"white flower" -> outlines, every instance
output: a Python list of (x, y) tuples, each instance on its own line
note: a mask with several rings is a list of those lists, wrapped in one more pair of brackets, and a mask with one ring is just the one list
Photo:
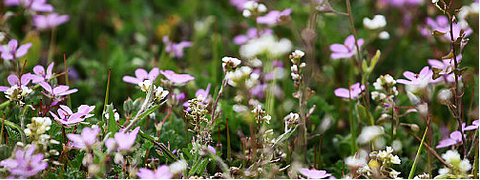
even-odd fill
[(345, 164), (350, 167), (354, 168), (358, 167), (367, 166), (367, 159), (366, 159), (368, 155), (366, 151), (364, 150), (360, 150), (357, 155), (353, 156), (350, 156), (345, 159)]
[(303, 51), (299, 50), (294, 50), (296, 51), (292, 52), (291, 57), (294, 58), (298, 59), (303, 57), (305, 54)]
[(298, 66), (296, 65), (292, 65), (291, 67), (291, 71), (294, 72), (298, 72)]
[(398, 172), (392, 169), (390, 173), (389, 172), (390, 177), (395, 178), (399, 177), (397, 176), (402, 172)]
[(369, 29), (377, 29), (385, 27), (387, 22), (386, 21), (385, 17), (382, 15), (375, 15), (373, 19), (370, 19), (366, 17), (363, 19), (363, 23), (366, 28)]
[(187, 163), (185, 161), (181, 160), (179, 161), (178, 161), (170, 165), (169, 168), (170, 173), (175, 174), (181, 173), (181, 172), (187, 168)]
[(300, 79), (300, 75), (295, 73), (291, 73), (292, 78), (293, 80), (297, 80)]
[(459, 164), (459, 168), (462, 172), (466, 172), (470, 170), (472, 168), (471, 164), (470, 164), (468, 159), (466, 159), (462, 160)]
[(364, 127), (361, 134), (359, 135), (358, 140), (360, 144), (365, 144), (371, 141), (384, 134), (384, 130), (383, 127), (379, 126), (366, 126), (368, 127)]
[(165, 90), (164, 91), (162, 87), (159, 87), (155, 89), (155, 97), (160, 100), (165, 98), (169, 93), (169, 92)]
[(440, 175), (448, 175), (446, 174), (450, 173), (450, 169), (448, 168), (441, 168), (441, 170), (440, 168), (438, 172), (439, 174)]
[(270, 124), (271, 116), (267, 114), (268, 115), (265, 115), (262, 119), (268, 124)]
[(268, 11), (267, 10), (267, 7), (263, 4), (260, 3), (257, 8), (258, 11), (263, 13), (264, 12)]
[(442, 158), (445, 159), (446, 162), (451, 164), (455, 164), (455, 163), (460, 161), (461, 159), (460, 160), (460, 155), (457, 151), (449, 150), (444, 154), (442, 154)]
[(246, 10), (243, 10), (242, 14), (243, 16), (248, 18), (249, 17), (251, 16), (251, 12), (249, 10), (245, 9)]
[(225, 69), (227, 65), (234, 69), (241, 63), (241, 60), (237, 59), (238, 58), (228, 57), (223, 57), (222, 60), (223, 61), (222, 65), (223, 69)]
[(390, 34), (386, 31), (381, 31), (378, 36), (379, 38), (385, 40), (390, 38)]
[(153, 84), (150, 80), (144, 80), (143, 82), (139, 82), (138, 85), (141, 89), (142, 91), (147, 92), (148, 92), (148, 91)]
[(237, 105), (233, 105), (232, 109), (236, 112), (244, 112), (248, 110), (248, 107), (244, 106), (245, 105), (241, 105), (235, 104)]
[(433, 5), (434, 4), (438, 3), (439, 0), (432, 0)]
[(380, 78), (377, 78), (376, 82), (373, 83), (375, 90), (383, 90), (382, 82)]
[(443, 89), (441, 90), (440, 90), (437, 96), (439, 102), (444, 105), (448, 105), (452, 103), (451, 102), (450, 100), (453, 96), (453, 94), (451, 90), (449, 89)]
[(401, 160), (400, 159), (397, 155), (393, 155), (390, 159), (390, 162), (393, 164), (401, 164)]

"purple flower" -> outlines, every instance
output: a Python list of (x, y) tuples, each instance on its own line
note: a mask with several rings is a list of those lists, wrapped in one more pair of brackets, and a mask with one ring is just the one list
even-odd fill
[(123, 81), (129, 83), (137, 85), (138, 83), (142, 82), (147, 79), (153, 82), (154, 82), (156, 78), (159, 74), (159, 69), (157, 68), (153, 68), (149, 73), (145, 70), (140, 68), (138, 68), (135, 72), (136, 77), (129, 76), (125, 76), (123, 77)]
[(39, 85), (45, 89), (48, 93), (49, 94), (44, 93), (45, 95), (54, 100), (54, 102), (59, 102), (63, 100), (63, 96), (65, 96), (74, 93), (78, 91), (77, 89), (70, 89), (69, 91), (69, 86), (64, 85), (54, 86), (52, 89), (52, 87), (49, 83), (45, 82), (40, 82)]
[[(236, 6), (238, 11), (240, 11), (244, 10), (244, 4), (249, 1), (251, 0), (231, 0), (229, 1), (231, 5)], [(256, 2), (258, 0), (252, 0)]]
[(365, 85), (360, 85), (360, 83), (358, 82), (349, 87), (349, 89), (343, 88), (339, 88), (334, 91), (335, 95), (338, 97), (354, 99), (356, 99), (360, 96), (362, 92), (365, 88)]
[(458, 145), (462, 144), (462, 133), (459, 131), (455, 131), (451, 133), (449, 138), (442, 140), (438, 143), (440, 144), (436, 146), (437, 149), (447, 147), (454, 145)]
[(250, 90), (250, 94), (254, 96), (256, 96), (260, 99), (263, 99), (264, 97), (264, 93), (266, 90), (268, 86), (267, 84), (259, 84), (255, 86)]
[(270, 25), (276, 24), (280, 22), (285, 18), (291, 15), (291, 9), (286, 9), (280, 12), (280, 11), (273, 10), (263, 16), (257, 17), (257, 23), (261, 24), (265, 24)]
[(179, 43), (174, 43), (170, 41), (169, 40), (168, 36), (164, 36), (163, 39), (163, 43), (164, 41), (166, 48), (165, 50), (167, 53), (171, 53), (172, 56), (178, 58), (184, 57), (183, 56), (183, 49), (188, 47), (192, 46), (192, 43), (188, 41), (182, 41)]
[(215, 148), (209, 145), (207, 146), (207, 150), (211, 152), (212, 154), (216, 154), (216, 152)]
[(59, 15), (56, 13), (51, 13), (53, 14), (45, 15), (35, 15), (33, 18), (33, 25), (37, 27), (39, 29), (46, 29), (55, 27), (60, 25), (68, 21), (69, 20), (69, 16), (67, 15)]
[(18, 48), (18, 41), (15, 39), (13, 39), (9, 41), (8, 45), (4, 45), (0, 46), (1, 58), (5, 60), (12, 60), (23, 56), (27, 54), (28, 50), (32, 45), (32, 43), (30, 43), (24, 44), (19, 47)]
[(128, 132), (123, 132), (123, 130), (122, 130), (119, 132), (115, 133), (114, 138), (108, 138), (105, 144), (109, 149), (115, 149), (127, 151), (131, 149), (134, 144), (137, 137), (137, 135), (140, 129), (140, 127), (138, 127), (133, 130), (134, 131)]
[(195, 79), (195, 78), (188, 74), (177, 74), (173, 71), (169, 70), (162, 71), (164, 70), (160, 70), (160, 73), (166, 77), (172, 84), (183, 84)]
[[(18, 149), (15, 153), (15, 159), (10, 158), (4, 160), (0, 162), (0, 166), (2, 166), (8, 169), (12, 175), (20, 176), (17, 178), (24, 179), (33, 176), (40, 172), (48, 167), (48, 163), (43, 161), (44, 156), (40, 153), (34, 154), (36, 148), (33, 144), (26, 151)], [(14, 177), (9, 177), (12, 178)]]
[(236, 45), (241, 45), (245, 43), (249, 40), (255, 38), (257, 38), (264, 35), (269, 35), (273, 34), (273, 30), (268, 28), (261, 31), (257, 33), (257, 29), (255, 28), (250, 28), (249, 30), (248, 28), (246, 35), (241, 35), (235, 36), (233, 40)]
[[(454, 68), (454, 64), (453, 59), (444, 59), (441, 61), (434, 59), (428, 59), (428, 62), (432, 68), (437, 68), (442, 70), (440, 73), (447, 82), (455, 82), (454, 77), (454, 75), (450, 76), (448, 75), (452, 74)], [(462, 55), (460, 55), (456, 58), (458, 63), (460, 63), (462, 59)], [(433, 83), (439, 82), (443, 79), (435, 79), (437, 80), (433, 80), (432, 79)], [(461, 75), (460, 78), (461, 80)]]
[[(350, 35), (345, 39), (344, 44), (332, 44), (330, 47), (331, 52), (332, 50), (331, 58), (334, 59), (349, 58), (355, 55), (356, 53), (355, 39), (353, 35)], [(364, 44), (364, 40), (362, 39), (358, 39), (357, 42), (358, 46), (360, 47)]]
[(331, 174), (326, 172), (325, 170), (320, 170), (312, 169), (310, 170), (306, 168), (299, 168), (298, 170), (301, 174), (305, 176), (309, 179), (322, 179), (331, 176)]
[(46, 4), (46, 0), (4, 0), (4, 4), (7, 6), (16, 6), (21, 5), (25, 7), (26, 9), (30, 9), (34, 11), (43, 12), (52, 12), (54, 8), (53, 7), (52, 5), (48, 4)]
[[(11, 86), (15, 86), (15, 85), (19, 87), (23, 86), (27, 86), (31, 80), (31, 74), (29, 73), (22, 75), (20, 79), (19, 79), (17, 75), (12, 74), (7, 77), (7, 80)], [(11, 87), (4, 86), (0, 86), (0, 92), (4, 92), (6, 91)]]
[(170, 179), (174, 176), (172, 175), (174, 174), (170, 173), (169, 166), (165, 165), (161, 165), (156, 170), (152, 170), (154, 171), (144, 168), (140, 168), (138, 174), (137, 172), (137, 177), (138, 175), (140, 179)]
[(409, 80), (401, 79), (397, 79), (397, 82), (403, 84), (408, 85), (412, 85), (425, 86), (429, 83), (433, 81), (434, 83), (434, 81), (432, 78), (433, 72), (428, 68), (430, 67), (426, 66), (420, 71), (419, 75), (409, 71), (406, 71), (402, 74)]
[(44, 66), (38, 65), (33, 68), (33, 70), (35, 74), (33, 74), (29, 77), (32, 79), (32, 83), (37, 83), (44, 82), (50, 80), (53, 76), (53, 72), (52, 74), (54, 63), (53, 61), (47, 68), (46, 72)]
[(50, 110), (50, 113), (54, 119), (64, 125), (69, 125), (78, 123), (84, 121), (85, 119), (93, 116), (94, 115), (89, 113), (95, 109), (95, 106), (81, 105), (78, 109), (77, 113), (73, 113), (71, 109), (68, 106), (62, 105), (59, 106), (61, 107), (57, 110), (58, 116), (52, 112)]
[[(451, 40), (450, 35), (450, 26), (448, 18), (445, 16), (437, 16), (436, 20), (433, 19), (427, 16), (426, 23), (431, 29), (433, 31), (435, 30), (442, 33), (446, 33), (442, 37), (446, 40)], [(456, 40), (459, 36), (460, 38), (460, 31), (462, 30), (461, 26), (456, 23), (453, 23), (452, 27), (454, 40)], [(470, 28), (466, 29), (463, 29), (466, 37), (473, 33), (473, 30)]]
[(411, 6), (415, 6), (419, 5), (424, 1), (422, 0), (381, 0), (380, 2), (384, 4), (388, 4), (395, 7), (399, 8), (403, 8), (409, 5)]
[(474, 130), (478, 129), (479, 125), (479, 120), (474, 120), (472, 123), (472, 125), (465, 127), (465, 123), (462, 123), (463, 129), (465, 131)]
[(97, 126), (93, 127), (95, 128), (86, 127), (82, 130), (81, 134), (76, 134), (70, 133), (72, 134), (67, 134), (67, 136), (72, 142), (72, 146), (77, 148), (84, 149), (88, 149), (92, 146), (97, 142), (97, 136), (100, 131), (100, 128)]

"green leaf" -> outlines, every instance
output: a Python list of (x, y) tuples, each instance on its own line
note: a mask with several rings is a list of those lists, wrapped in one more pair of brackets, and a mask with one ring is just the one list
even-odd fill
[(446, 55), (441, 58), (444, 59), (449, 59), (453, 58), (454, 54), (453, 55), (453, 51), (451, 51)]
[(37, 31), (30, 31), (26, 36), (24, 40), (21, 43), (21, 44), (32, 43), (32, 45), (29, 49), (27, 54), (23, 57), (20, 58), (20, 59), (22, 63), (26, 60), (27, 60), (27, 63), (25, 67), (26, 70), (30, 70), (31, 69), (40, 62), (41, 58), (40, 60), (41, 44), (42, 46), (41, 40)]
[(432, 34), (432, 35), (437, 36), (442, 36), (446, 34), (446, 33), (435, 30), (434, 30)]
[(7, 120), (4, 120), (5, 125), (6, 125), (12, 128), (17, 130), (18, 132), (22, 134), (26, 137), (26, 135), (25, 135), (23, 130), (17, 125), (14, 123)]
[(113, 105), (107, 105), (108, 113), (109, 113), (108, 126), (108, 132), (111, 132), (113, 134), (119, 131), (119, 127), (117, 126), (116, 121), (114, 116)]
[(360, 104), (356, 104), (356, 109), (357, 107), (358, 114), (360, 121), (361, 121), (365, 124), (372, 126), (374, 125), (374, 121), (373, 117), (369, 111), (362, 105)]
[(465, 67), (461, 69), (454, 70), (455, 75), (456, 75), (460, 76), (464, 74), (468, 68), (466, 67)]
[(369, 68), (365, 59), (363, 59), (362, 64), (362, 66), (363, 72), (367, 72), (368, 74)]
[(438, 68), (432, 67), (433, 75), (432, 77), (434, 80), (442, 76), (442, 75), (439, 73), (443, 70)]
[(376, 53), (372, 59), (371, 58), (371, 63), (368, 71), (371, 73), (378, 62), (379, 58), (380, 58), (381, 52), (380, 50), (377, 50)]

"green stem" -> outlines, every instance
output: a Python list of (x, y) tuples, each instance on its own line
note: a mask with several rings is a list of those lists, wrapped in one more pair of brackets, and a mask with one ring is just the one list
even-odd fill
[(52, 28), (51, 32), (50, 41), (49, 49), (48, 54), (48, 60), (47, 58), (48, 64), (49, 64), (54, 61), (52, 60), (54, 59), (52, 59), (54, 51), (54, 47), (56, 34), (56, 28)]
[(428, 128), (430, 123), (430, 119), (429, 117), (426, 128), (421, 141), (417, 152), (411, 169), (409, 174), (408, 179), (412, 179), (414, 175), (415, 171), (418, 161), (419, 156), (423, 146), (427, 132), (428, 132)]

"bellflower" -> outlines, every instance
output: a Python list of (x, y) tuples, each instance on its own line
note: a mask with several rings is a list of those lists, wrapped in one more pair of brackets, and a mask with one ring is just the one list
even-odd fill
[(162, 71), (164, 70), (160, 70), (160, 73), (166, 77), (172, 84), (177, 85), (184, 84), (195, 79), (195, 78), (188, 74), (177, 74), (173, 71), (169, 70)]
[(48, 92), (49, 93), (43, 93), (47, 96), (52, 99), (53, 99), (54, 102), (59, 102), (63, 100), (64, 96), (74, 93), (78, 91), (77, 89), (70, 89), (69, 91), (69, 86), (63, 85), (56, 86), (52, 87), (49, 83), (45, 82), (41, 82), (38, 84)]
[(94, 128), (86, 127), (82, 130), (81, 134), (76, 134), (70, 133), (72, 134), (67, 134), (67, 136), (72, 142), (72, 146), (77, 148), (84, 149), (88, 149), (94, 145), (97, 141), (97, 136), (100, 131), (100, 128), (97, 126), (92, 127)]
[(265, 35), (269, 35), (273, 34), (273, 30), (269, 28), (264, 29), (263, 31), (257, 32), (257, 28), (252, 28), (248, 29), (246, 34), (244, 35), (238, 35), (234, 37), (233, 42), (238, 45), (241, 45), (245, 43), (251, 39), (260, 37), (261, 36)]
[[(28, 149), (24, 150), (18, 149), (15, 153), (15, 159), (12, 158), (6, 159), (0, 162), (0, 166), (2, 166), (9, 170), (10, 174), (18, 176), (18, 178), (23, 179), (33, 176), (37, 174), (48, 167), (48, 163), (43, 161), (44, 156), (40, 153), (38, 154), (34, 154), (36, 147), (31, 145)], [(9, 176), (7, 179), (15, 177)]]
[(32, 83), (38, 83), (48, 81), (52, 78), (54, 74), (52, 73), (54, 65), (54, 62), (52, 62), (47, 68), (46, 72), (44, 66), (38, 65), (33, 68), (33, 70), (35, 74), (33, 74), (30, 76), (32, 80)]
[(60, 108), (57, 110), (58, 116), (52, 112), (50, 110), (50, 113), (54, 119), (62, 124), (67, 126), (81, 122), (88, 118), (93, 116), (94, 115), (89, 113), (95, 109), (95, 106), (81, 105), (76, 113), (73, 113), (71, 109), (67, 106), (63, 105), (60, 105)]
[(161, 165), (155, 170), (150, 170), (146, 168), (140, 168), (138, 174), (137, 172), (137, 177), (138, 175), (140, 179), (170, 179), (174, 176), (172, 175), (174, 174), (170, 173), (170, 169), (168, 165)]
[(136, 77), (128, 76), (124, 76), (122, 81), (133, 84), (137, 84), (144, 81), (145, 80), (149, 80), (153, 82), (154, 82), (156, 78), (159, 74), (159, 70), (158, 68), (154, 68), (149, 72), (148, 73), (145, 69), (138, 68), (135, 72)]
[(62, 24), (68, 21), (69, 20), (69, 16), (67, 15), (59, 15), (56, 13), (51, 13), (53, 14), (45, 15), (35, 15), (33, 18), (33, 25), (39, 29), (44, 30), (42, 29), (46, 29), (53, 28)]
[(165, 51), (168, 53), (171, 53), (172, 56), (178, 58), (184, 57), (183, 56), (184, 54), (183, 49), (189, 47), (193, 45), (192, 42), (188, 41), (182, 41), (179, 43), (174, 43), (169, 40), (168, 36), (164, 36), (163, 38), (163, 42), (164, 42), (166, 47)]
[(298, 171), (303, 175), (307, 177), (307, 179), (321, 179), (326, 178), (330, 176), (332, 175), (324, 170), (320, 170), (312, 169), (311, 170), (306, 168), (299, 168)]
[(15, 39), (11, 39), (8, 44), (0, 46), (1, 58), (5, 60), (12, 60), (17, 58), (22, 57), (27, 54), (28, 50), (32, 45), (32, 43), (27, 43), (22, 45), (18, 47), (18, 41)]
[(462, 133), (459, 131), (455, 131), (450, 134), (449, 138), (441, 140), (439, 143), (440, 144), (436, 146), (437, 149), (447, 147), (454, 145), (458, 145), (462, 144)]
[[(331, 58), (334, 59), (349, 58), (355, 55), (356, 53), (355, 39), (353, 35), (350, 35), (345, 39), (344, 44), (332, 44), (330, 47), (331, 52), (332, 50)], [(364, 40), (362, 39), (358, 39), (357, 41), (358, 47), (360, 47), (364, 44)]]
[(30, 9), (34, 11), (43, 12), (52, 12), (54, 8), (53, 7), (52, 5), (48, 4), (46, 4), (46, 0), (4, 0), (4, 4), (7, 6), (16, 6), (20, 5), (26, 8), (26, 9)]
[(119, 150), (128, 151), (131, 149), (134, 144), (137, 137), (137, 135), (140, 129), (140, 127), (138, 127), (133, 130), (134, 131), (128, 132), (123, 132), (123, 130), (122, 130), (119, 132), (115, 133), (114, 138), (108, 138), (105, 144), (107, 147), (107, 148), (112, 150), (115, 149)]
[(280, 11), (273, 10), (263, 16), (257, 17), (256, 21), (260, 24), (273, 25), (282, 22), (285, 18), (289, 17), (291, 13), (291, 9), (286, 9), (280, 12)]
[(339, 88), (334, 91), (335, 95), (338, 97), (354, 99), (357, 99), (361, 94), (364, 89), (365, 89), (365, 85), (360, 85), (360, 83), (355, 83), (348, 88), (350, 89), (343, 88)]

